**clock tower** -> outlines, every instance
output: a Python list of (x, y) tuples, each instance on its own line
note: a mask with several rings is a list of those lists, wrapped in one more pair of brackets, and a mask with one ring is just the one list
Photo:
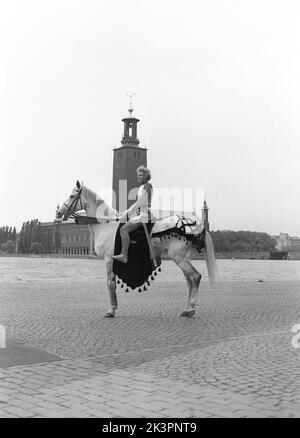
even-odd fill
[(137, 135), (137, 126), (139, 119), (135, 118), (133, 114), (133, 109), (130, 102), (129, 115), (122, 120), (124, 127), (123, 134), (121, 142), (121, 146), (113, 149), (113, 207), (120, 212), (124, 211), (128, 208), (135, 202), (138, 188), (136, 169), (141, 165), (147, 166), (147, 149), (139, 146), (140, 142)]

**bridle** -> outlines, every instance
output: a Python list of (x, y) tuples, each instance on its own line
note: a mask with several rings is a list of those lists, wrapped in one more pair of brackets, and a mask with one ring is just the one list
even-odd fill
[[(74, 198), (69, 206), (65, 203), (62, 204), (67, 208), (66, 214), (65, 212), (64, 217), (77, 219), (76, 218), (79, 216), (74, 210), (79, 200), (80, 202), (80, 210), (84, 209), (83, 208), (81, 197), (82, 189), (81, 187), (77, 192), (77, 194)], [(65, 220), (67, 220), (66, 218)]]
[[(65, 221), (69, 218), (75, 219), (75, 223), (79, 225), (98, 224), (100, 223), (96, 217), (83, 216), (75, 212), (75, 208), (80, 200), (80, 210), (83, 210), (83, 206), (81, 196), (83, 187), (82, 186), (79, 190), (74, 189), (77, 193), (72, 201), (69, 206), (65, 203), (62, 204), (67, 208), (67, 210), (63, 216), (63, 221)], [(107, 219), (104, 223), (108, 223), (112, 221), (111, 219)], [(117, 219), (112, 220), (117, 222), (119, 221), (118, 217)]]

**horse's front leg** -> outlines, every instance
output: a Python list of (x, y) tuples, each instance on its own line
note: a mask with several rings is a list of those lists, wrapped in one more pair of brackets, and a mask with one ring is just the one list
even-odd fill
[(107, 318), (111, 318), (115, 316), (115, 311), (116, 311), (118, 307), (118, 303), (116, 291), (116, 277), (113, 272), (113, 262), (110, 258), (110, 260), (106, 261), (107, 275), (107, 284), (109, 291), (110, 299), (110, 303), (111, 305), (108, 311), (105, 316)]

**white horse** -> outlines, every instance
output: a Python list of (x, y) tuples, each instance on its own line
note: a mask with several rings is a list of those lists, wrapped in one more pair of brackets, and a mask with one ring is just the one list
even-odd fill
[[(93, 225), (89, 225), (94, 241), (94, 250), (97, 256), (104, 259), (107, 271), (107, 285), (109, 290), (111, 306), (105, 316), (108, 318), (114, 317), (118, 307), (118, 303), (116, 291), (116, 277), (113, 271), (113, 260), (116, 231), (119, 225), (117, 220), (118, 213), (94, 192), (78, 182), (67, 201), (59, 208), (56, 214), (56, 220), (65, 219), (79, 211), (84, 210), (88, 217), (97, 218), (98, 222)], [(195, 314), (196, 301), (198, 293), (201, 278), (201, 274), (195, 269), (191, 263), (193, 252), (197, 252), (190, 243), (188, 246), (184, 239), (180, 239), (174, 235), (167, 239), (153, 237), (151, 240), (155, 256), (167, 253), (169, 257), (181, 268), (185, 277), (189, 291), (187, 307), (180, 316), (190, 317)], [(210, 282), (217, 280), (217, 270), (212, 240), (210, 235), (206, 230), (205, 235), (205, 255), (209, 278)], [(154, 224), (152, 233), (160, 232), (174, 227), (175, 223), (175, 219), (178, 220), (178, 216), (174, 217), (170, 216), (170, 220), (158, 221)], [(197, 225), (199, 232), (204, 228), (199, 222)]]

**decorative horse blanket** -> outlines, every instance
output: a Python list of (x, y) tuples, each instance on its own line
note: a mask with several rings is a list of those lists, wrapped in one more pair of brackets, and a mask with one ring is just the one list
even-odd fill
[[(114, 260), (113, 265), (113, 271), (119, 278), (118, 283), (123, 282), (121, 287), (127, 286), (133, 289), (139, 287), (139, 292), (146, 289), (146, 284), (150, 285), (149, 280), (155, 278), (151, 275), (156, 268), (153, 265), (150, 255), (149, 247), (143, 226), (142, 224), (139, 228), (130, 233), (130, 243), (128, 251), (128, 262), (125, 264), (121, 262)], [(123, 223), (119, 225), (116, 235), (115, 242), (114, 254), (119, 254), (121, 251), (121, 241), (120, 230), (123, 225)], [(154, 223), (146, 223), (149, 235)], [(161, 266), (161, 261), (160, 257), (156, 257), (157, 267)], [(153, 275), (158, 275), (155, 271)]]

